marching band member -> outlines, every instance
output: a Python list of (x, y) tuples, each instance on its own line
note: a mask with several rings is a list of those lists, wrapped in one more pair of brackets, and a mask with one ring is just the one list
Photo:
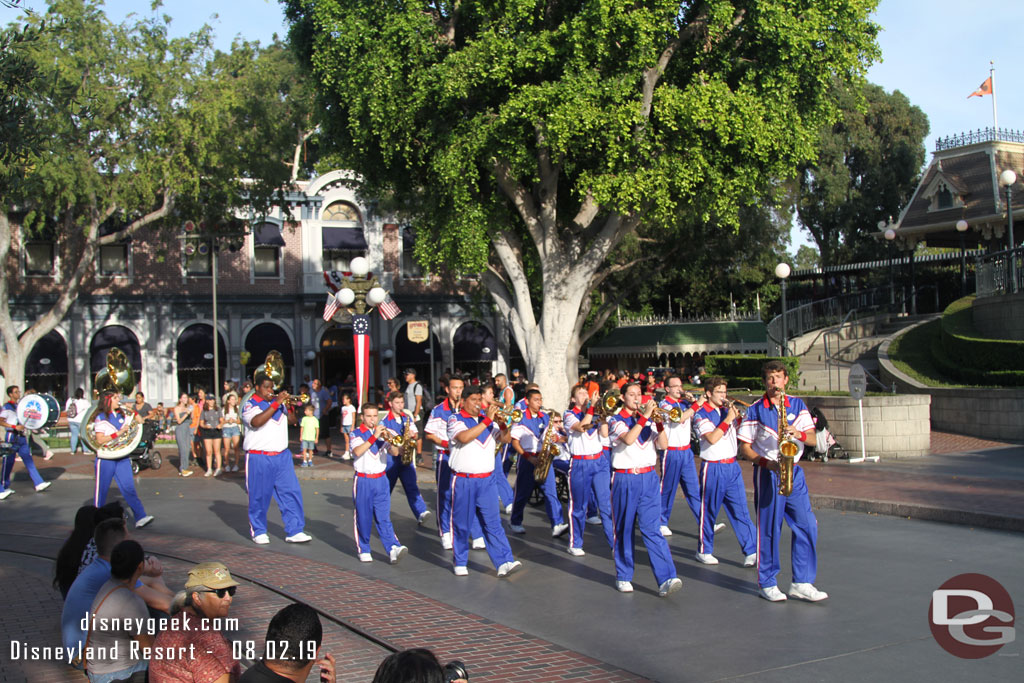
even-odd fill
[(272, 497), (277, 501), (285, 528), (286, 542), (299, 543), (311, 541), (311, 537), (304, 532), (304, 512), (302, 494), (294, 469), (291, 452), (288, 447), (288, 424), (297, 424), (297, 415), (289, 411), (286, 404), (289, 396), (286, 390), (274, 397), (274, 380), (259, 372), (255, 378), (255, 391), (242, 408), (242, 420), (245, 427), (243, 448), (246, 452), (246, 486), (249, 497), (248, 513), (251, 537), (256, 544), (264, 545), (270, 542), (267, 532), (267, 514)]
[[(130, 457), (115, 459), (104, 459), (97, 456), (95, 463), (94, 505), (101, 508), (105, 503), (108, 490), (112, 479), (116, 481), (123, 497), (133, 511), (136, 521), (136, 528), (141, 528), (153, 521), (154, 517), (147, 514), (135, 489)], [(96, 416), (94, 426), (95, 439), (99, 446), (107, 443), (122, 433), (126, 427), (124, 414), (120, 412), (120, 397), (116, 392), (108, 391), (100, 395), (100, 411)]]
[(659, 596), (664, 597), (680, 589), (683, 583), (678, 578), (667, 540), (659, 531), (660, 510), (659, 481), (655, 467), (657, 459), (654, 442), (666, 442), (665, 433), (649, 421), (656, 406), (651, 400), (640, 411), (641, 388), (637, 383), (624, 384), (623, 409), (608, 419), (613, 461), (612, 492), (612, 513), (615, 529), (613, 552), (616, 569), (616, 589), (624, 593), (633, 591), (632, 580), (634, 571), (633, 548), (635, 540), (635, 525), (639, 524), (642, 537), (650, 558), (652, 569), (659, 586)]
[(793, 581), (788, 596), (810, 601), (825, 600), (828, 594), (814, 587), (817, 564), (816, 548), (817, 522), (811, 507), (806, 482), (802, 468), (794, 466), (792, 494), (786, 497), (779, 494), (779, 441), (780, 413), (785, 417), (785, 434), (793, 438), (797, 445), (796, 463), (800, 459), (804, 446), (813, 447), (816, 442), (814, 425), (806, 406), (800, 398), (786, 395), (783, 404), (782, 399), (788, 379), (786, 367), (778, 361), (768, 361), (761, 370), (767, 393), (748, 409), (739, 430), (740, 454), (746, 459), (754, 462), (754, 504), (757, 512), (758, 554), (758, 582), (761, 596), (776, 603), (788, 599), (777, 587), (777, 576), (780, 570), (779, 544), (784, 518), (792, 530)]
[[(447, 432), (447, 423), (452, 414), (457, 412), (464, 387), (463, 379), (457, 377), (453, 377), (448, 380), (446, 387), (447, 398), (434, 407), (425, 426), (425, 433), (427, 440), (435, 444), (435, 471), (437, 494), (438, 526), (443, 549), (452, 550), (451, 517), (451, 489), (452, 477), (449, 459), (450, 449)], [(478, 519), (474, 516), (472, 520), (472, 543), (474, 549), (484, 549), (485, 545)]]
[[(511, 428), (512, 447), (519, 455), (513, 509), (510, 518), (510, 529), (516, 534), (524, 534), (523, 520), (525, 507), (537, 483), (534, 476), (534, 460), (540, 453), (545, 432), (549, 425), (550, 416), (540, 412), (543, 402), (542, 393), (537, 389), (530, 389), (525, 393), (526, 405), (521, 421)], [(564, 522), (561, 504), (557, 496), (554, 476), (549, 475), (541, 485), (545, 496), (546, 511), (552, 526), (552, 537), (557, 538), (566, 532), (570, 526)]]
[[(389, 451), (387, 473), (390, 491), (394, 490), (396, 484), (400, 479), (410, 507), (419, 524), (423, 524), (430, 515), (417, 483), (415, 460), (407, 465), (403, 464), (398, 450)], [(407, 428), (415, 441), (418, 433), (414, 419), (404, 412), (405, 396), (401, 391), (391, 391), (387, 397), (389, 410), (380, 422), (386, 429), (399, 436), (405, 436)]]
[[(512, 465), (512, 447), (508, 444), (503, 444), (496, 454), (496, 472), (495, 477), (499, 498), (504, 507), (504, 512), (510, 515), (514, 498), (514, 492), (507, 477)], [(490, 398), (484, 391), (484, 398), (486, 402), (496, 401), (502, 409), (509, 409), (515, 406), (515, 393), (504, 374), (500, 373), (494, 377)], [(496, 475), (499, 469), (502, 476)]]
[(7, 389), (8, 402), (4, 404), (0, 416), (0, 426), (6, 427), (5, 442), (16, 451), (4, 458), (2, 468), (0, 472), (0, 501), (15, 492), (10, 488), (12, 471), (15, 463), (15, 455), (20, 457), (32, 481), (37, 492), (45, 491), (52, 483), (43, 480), (36, 467), (34, 461), (25, 432), (25, 426), (20, 423), (17, 412), (17, 405), (21, 396), (20, 387), (11, 384)]
[(730, 403), (727, 407), (727, 382), (722, 377), (710, 377), (705, 380), (705, 401), (699, 408), (693, 420), (701, 439), (700, 457), (702, 461), (700, 475), (701, 487), (701, 514), (696, 559), (705, 564), (713, 565), (719, 562), (713, 555), (715, 527), (715, 520), (724, 502), (726, 513), (745, 557), (743, 567), (753, 567), (756, 563), (756, 531), (750, 517), (741, 469), (737, 460), (737, 409)]
[(691, 444), (691, 418), (695, 411), (696, 404), (691, 397), (683, 401), (682, 379), (676, 375), (672, 375), (667, 378), (665, 386), (667, 394), (659, 406), (667, 411), (677, 407), (682, 413), (682, 419), (677, 423), (665, 420), (666, 431), (668, 440), (663, 459), (661, 490), (661, 519), (660, 532), (665, 536), (669, 536), (673, 533), (668, 526), (675, 500), (677, 484), (681, 487), (687, 502), (698, 524), (700, 523), (700, 492)]
[(602, 462), (603, 451), (602, 434), (607, 435), (608, 423), (600, 424), (594, 417), (594, 406), (589, 402), (587, 387), (579, 383), (572, 390), (574, 407), (564, 413), (563, 422), (568, 434), (568, 448), (571, 459), (569, 470), (569, 505), (570, 533), (568, 551), (573, 556), (583, 556), (583, 533), (588, 501), (592, 495), (595, 499), (608, 543), (612, 548), (614, 529), (611, 516), (610, 477), (607, 467)]
[(480, 521), (486, 541), (486, 550), (500, 577), (507, 576), (521, 568), (522, 564), (514, 558), (502, 525), (492, 472), (494, 465), (494, 452), (498, 442), (509, 438), (492, 419), (498, 407), (492, 403), (485, 415), (481, 413), (481, 392), (479, 387), (472, 386), (464, 390), (462, 408), (450, 417), (448, 423), (448, 440), (451, 448), (450, 465), (452, 472), (451, 494), (452, 498), (451, 520), (454, 565), (453, 570), (458, 577), (468, 575), (467, 562), (471, 521), (474, 516)]
[(351, 433), (351, 442), (354, 459), (353, 497), (354, 509), (354, 532), (356, 539), (358, 557), (361, 562), (372, 562), (370, 544), (371, 523), (375, 521), (379, 538), (393, 564), (397, 563), (409, 550), (398, 542), (390, 517), (391, 491), (385, 477), (391, 450), (396, 450), (381, 437), (386, 429), (383, 423), (378, 423), (379, 410), (376, 404), (367, 402), (361, 406), (362, 424)]

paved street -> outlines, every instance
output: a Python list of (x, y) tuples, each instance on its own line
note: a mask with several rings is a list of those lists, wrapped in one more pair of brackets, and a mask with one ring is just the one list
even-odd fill
[[(308, 530), (316, 539), (307, 546), (286, 546), (276, 509), (270, 512), (272, 545), (262, 549), (248, 542), (242, 481), (142, 477), (138, 489), (156, 522), (135, 535), (148, 550), (165, 555), (172, 584), (182, 580), (186, 560), (224, 559), (240, 576), (296, 596), (393, 647), (429, 646), (445, 658), (465, 659), (475, 680), (499, 681), (586, 680), (717, 680), (744, 677), (771, 680), (859, 679), (882, 676), (900, 680), (1009, 679), (1020, 674), (1020, 640), (983, 661), (960, 660), (941, 650), (931, 637), (927, 617), (931, 591), (956, 574), (976, 571), (996, 578), (1018, 602), (1024, 594), (1024, 575), (1018, 570), (1024, 542), (1021, 533), (819, 508), (819, 586), (831, 595), (827, 602), (771, 604), (756, 597), (753, 570), (740, 568), (741, 554), (729, 530), (721, 531), (715, 551), (722, 564), (708, 568), (693, 560), (695, 524), (680, 501), (674, 517), (671, 544), (684, 586), (682, 592), (660, 600), (642, 547), (632, 595), (616, 594), (610, 552), (597, 533), (587, 532), (585, 558), (572, 558), (564, 552), (564, 541), (551, 539), (540, 511), (527, 512), (527, 536), (512, 538), (513, 551), (526, 568), (508, 581), (498, 581), (484, 553), (473, 552), (469, 578), (454, 578), (433, 526), (417, 526), (400, 491), (392, 498), (397, 531), (411, 553), (399, 566), (390, 566), (374, 538), (375, 563), (358, 563), (353, 550), (350, 483), (338, 478), (303, 481)], [(92, 493), (89, 480), (61, 479), (45, 494), (19, 493), (3, 502), (0, 565), (7, 586), (24, 585), (33, 590), (7, 592), (5, 613), (30, 614), (43, 642), (54, 635), (59, 600), (48, 597), (48, 563), (17, 552), (53, 556), (77, 507)], [(345, 661), (346, 680), (366, 681), (387, 650), (331, 623), (326, 644)], [(261, 641), (267, 618), (287, 599), (255, 584), (234, 603), (244, 629), (237, 639)], [(948, 456), (937, 456), (933, 475), (920, 471), (927, 463), (872, 469), (840, 463), (809, 465), (834, 481), (882, 471), (900, 486), (901, 477), (945, 476), (943, 470), (960, 466)], [(980, 451), (968, 457), (976, 464), (991, 461), (1012, 494), (1023, 486), (1009, 451)], [(30, 680), (81, 680), (55, 664)], [(23, 638), (24, 622), (6, 618), (2, 638)], [(7, 680), (25, 680), (14, 662), (0, 667)], [(789, 550), (785, 550), (780, 587), (789, 588)], [(423, 485), (430, 503), (433, 486)]]

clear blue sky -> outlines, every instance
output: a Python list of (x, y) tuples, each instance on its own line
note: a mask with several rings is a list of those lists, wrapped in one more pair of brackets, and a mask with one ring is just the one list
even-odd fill
[[(1000, 127), (1024, 129), (1024, 93), (1021, 70), (1012, 66), (1019, 60), (1017, 35), (1024, 24), (1024, 3), (1020, 0), (928, 0), (881, 0), (875, 19), (883, 28), (879, 38), (883, 59), (871, 67), (868, 78), (890, 91), (900, 90), (929, 116), (931, 131), (925, 143), (929, 160), (936, 138), (992, 125), (992, 97), (965, 99), (988, 77), (990, 60), (995, 62)], [(275, 32), (283, 38), (286, 33), (282, 10), (278, 0), (166, 0), (159, 12), (173, 17), (172, 32), (185, 34), (208, 22), (215, 28), (219, 47), (226, 49), (236, 35), (269, 43)], [(149, 13), (149, 0), (107, 0), (108, 15), (117, 20), (132, 12)], [(793, 229), (793, 250), (810, 239), (799, 229)], [(44, 0), (26, 0), (27, 6), (44, 10)], [(14, 10), (3, 10), (4, 21), (14, 18)]]

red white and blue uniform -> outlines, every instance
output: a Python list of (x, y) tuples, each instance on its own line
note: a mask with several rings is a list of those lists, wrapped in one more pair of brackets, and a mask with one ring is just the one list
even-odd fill
[(660, 532), (660, 483), (655, 467), (657, 459), (655, 444), (658, 434), (653, 424), (646, 421), (634, 442), (628, 445), (621, 440), (642, 418), (640, 414), (630, 415), (626, 409), (608, 418), (610, 439), (612, 448), (612, 514), (614, 526), (613, 551), (617, 581), (631, 581), (634, 573), (633, 549), (635, 542), (635, 525), (639, 525), (642, 538), (648, 552), (655, 579), (659, 586), (677, 575), (668, 542)]
[(295, 472), (291, 452), (288, 447), (288, 429), (287, 408), (279, 404), (268, 421), (258, 428), (252, 426), (252, 420), (273, 405), (253, 394), (243, 407), (242, 418), (245, 428), (243, 448), (246, 452), (246, 486), (249, 497), (248, 513), (251, 535), (255, 537), (267, 533), (267, 514), (272, 498), (278, 502), (286, 535), (291, 536), (302, 532), (305, 524), (302, 494)]
[[(661, 525), (668, 527), (675, 499), (677, 483), (681, 488), (688, 505), (699, 525), (700, 515), (700, 491), (691, 443), (691, 422), (689, 418), (678, 423), (666, 420), (665, 425), (668, 441), (663, 458), (663, 468), (660, 493), (661, 497)], [(677, 408), (681, 411), (687, 410), (689, 406), (683, 401), (679, 401), (667, 396), (659, 405), (666, 410)]]
[[(569, 473), (569, 489), (570, 547), (582, 548), (588, 502), (595, 501), (609, 546), (613, 546), (614, 529), (611, 514), (610, 473), (603, 459), (603, 447), (599, 423), (593, 416), (592, 406), (586, 414), (578, 407), (563, 413), (563, 423), (568, 435), (567, 445), (570, 457)], [(572, 428), (583, 420), (588, 413), (592, 420), (581, 433)]]
[[(448, 439), (448, 421), (453, 412), (450, 399), (446, 398), (432, 409), (424, 430), (428, 434), (432, 435), (441, 440), (441, 444), (435, 447), (435, 472), (437, 491), (438, 528), (441, 535), (451, 532), (451, 493), (452, 475), (449, 461), (450, 453), (450, 447)], [(472, 521), (472, 538), (476, 539), (482, 536), (479, 521), (474, 517)], [(499, 472), (501, 467), (496, 467)]]
[[(500, 435), (500, 428), (482, 415), (473, 418), (463, 409), (449, 416), (447, 434), (451, 449), (449, 460), (452, 473), (451, 490), (452, 501), (450, 526), (452, 530), (453, 560), (454, 567), (465, 567), (468, 561), (469, 541), (474, 518), (480, 524), (486, 545), (486, 550), (495, 568), (514, 560), (500, 517), (498, 498), (492, 474), (494, 467), (494, 454)], [(476, 438), (465, 444), (459, 443), (455, 438), (457, 434), (477, 426), (482, 421), (486, 421), (486, 426)]]
[[(25, 434), (14, 429), (7, 428), (4, 441), (16, 452), (9, 455), (5, 455), (0, 473), (0, 492), (10, 487), (13, 467), (15, 463), (15, 455), (21, 458), (32, 481), (35, 486), (42, 484), (43, 480), (36, 467)], [(16, 403), (8, 402), (3, 405), (0, 415), (10, 426), (19, 424)]]
[(370, 545), (371, 523), (376, 523), (377, 533), (386, 552), (390, 553), (393, 548), (400, 545), (390, 519), (390, 510), (391, 492), (386, 477), (389, 444), (382, 439), (375, 438), (372, 430), (364, 424), (350, 433), (351, 448), (355, 448), (369, 442), (371, 446), (354, 461), (353, 494), (354, 511), (353, 526), (358, 554), (371, 553)]
[[(417, 484), (415, 461), (407, 465), (402, 464), (400, 456), (390, 455), (390, 449), (388, 454), (387, 475), (390, 492), (394, 490), (397, 482), (401, 480), (409, 506), (417, 519), (427, 510), (427, 506), (422, 496)], [(407, 427), (413, 435), (418, 432), (414, 421), (408, 415), (402, 414), (396, 415), (389, 410), (380, 421), (391, 432), (400, 436), (404, 435)]]
[[(817, 558), (816, 554), (817, 522), (811, 507), (807, 485), (802, 468), (794, 466), (792, 495), (786, 497), (778, 494), (779, 474), (755, 463), (753, 475), (754, 501), (757, 518), (758, 583), (761, 588), (777, 586), (777, 576), (780, 570), (780, 542), (784, 518), (792, 532), (792, 551), (793, 583), (814, 583), (816, 576)], [(779, 411), (766, 394), (748, 409), (738, 432), (738, 440), (749, 444), (756, 454), (769, 460), (779, 460), (778, 439)], [(786, 396), (785, 411), (787, 423), (802, 432), (809, 432), (815, 428), (805, 403), (797, 397)], [(797, 463), (803, 453), (803, 444), (798, 440)]]
[[(701, 437), (701, 467), (700, 471), (701, 493), (701, 514), (699, 522), (698, 553), (712, 555), (714, 548), (714, 526), (719, 511), (724, 504), (727, 517), (745, 556), (755, 553), (757, 548), (756, 530), (751, 520), (740, 466), (737, 460), (737, 435), (738, 419), (735, 424), (724, 420), (729, 411), (725, 408), (717, 409), (706, 402), (697, 409), (693, 419), (696, 428)], [(713, 444), (706, 437), (717, 429), (722, 436)]]
[[(540, 450), (544, 433), (547, 429), (550, 421), (550, 416), (543, 413), (532, 413), (528, 408), (524, 408), (522, 420), (512, 427), (512, 438), (518, 441), (525, 455), (519, 458), (515, 487), (515, 495), (510, 520), (511, 525), (522, 525), (525, 507), (537, 483), (534, 476), (535, 466), (533, 460)], [(561, 504), (557, 495), (555, 476), (551, 472), (540, 486), (545, 496), (545, 509), (553, 527), (564, 523)]]
[[(111, 480), (115, 480), (123, 497), (133, 511), (136, 521), (148, 516), (135, 488), (130, 456), (118, 459), (102, 459), (97, 456), (94, 466), (94, 505), (101, 508), (105, 503)], [(94, 422), (94, 433), (103, 434), (113, 437), (124, 425), (124, 417), (119, 411), (111, 414), (98, 413)]]

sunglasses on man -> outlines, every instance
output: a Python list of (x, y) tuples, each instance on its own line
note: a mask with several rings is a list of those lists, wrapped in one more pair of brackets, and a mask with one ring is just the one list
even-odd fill
[(238, 586), (230, 586), (232, 587), (225, 588), (213, 589), (202, 591), (200, 592), (215, 593), (217, 597), (223, 599), (227, 595), (234, 596), (236, 592)]

